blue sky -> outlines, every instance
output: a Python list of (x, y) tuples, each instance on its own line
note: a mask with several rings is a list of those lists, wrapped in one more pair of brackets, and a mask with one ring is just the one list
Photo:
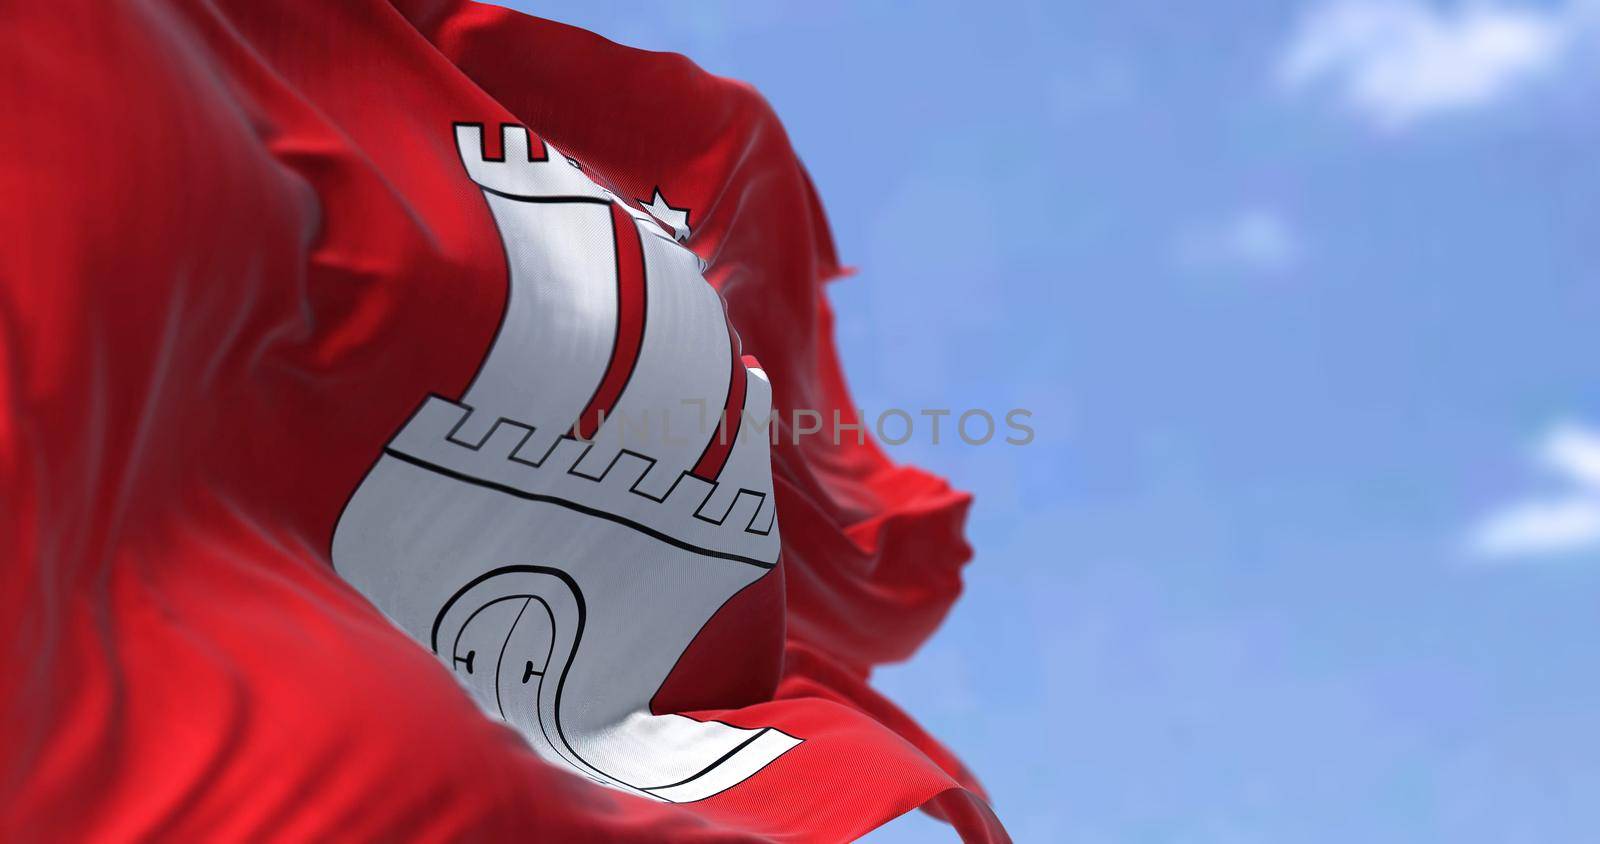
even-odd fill
[[(968, 593), (937, 637), (910, 663), (883, 670), (876, 681), (976, 768), (1019, 842), (1572, 842), (1600, 834), (1600, 402), (1595, 326), (1600, 322), (1600, 7), (1581, 0), (1549, 3), (1303, 2), (1119, 3), (589, 2), (519, 3), (519, 7), (638, 46), (685, 53), (712, 71), (754, 82), (776, 107), (825, 199), (843, 257), (862, 271), (833, 289), (846, 368), (862, 407), (1030, 408), (1038, 437), (1027, 447), (906, 444), (892, 453), (942, 472), (977, 495)], [(930, 821), (907, 818), (871, 838), (883, 842), (939, 840)]]

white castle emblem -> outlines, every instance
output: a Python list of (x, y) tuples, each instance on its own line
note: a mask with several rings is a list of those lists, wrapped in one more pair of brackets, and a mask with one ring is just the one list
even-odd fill
[[(481, 125), (458, 124), (454, 136), (467, 172), (485, 196), (505, 247), (510, 287), (500, 328), (471, 385), (458, 402), (430, 395), (378, 458), (340, 517), (331, 553), (337, 571), (455, 671), (485, 711), (514, 725), (543, 757), (612, 787), (669, 802), (692, 802), (731, 788), (801, 742), (773, 728), (749, 729), (650, 712), (649, 701), (702, 626), (733, 594), (771, 572), (780, 555), (767, 438), (741, 429), (770, 415), (771, 391), (764, 372), (742, 359), (717, 294), (701, 277), (699, 259), (676, 241), (687, 233), (688, 218), (669, 220), (670, 230), (601, 187), (547, 144), (518, 126), (501, 126), (502, 156), (485, 155)], [(706, 425), (706, 409), (724, 413), (725, 425)], [(651, 206), (681, 214), (656, 193)]]

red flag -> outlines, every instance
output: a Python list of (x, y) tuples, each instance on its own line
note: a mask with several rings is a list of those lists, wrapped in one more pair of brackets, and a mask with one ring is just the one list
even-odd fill
[(958, 595), (966, 496), (848, 436), (798, 436), (793, 410), (852, 418), (820, 286), (841, 272), (816, 195), (771, 110), (751, 88), (706, 74), (682, 57), (627, 49), (582, 31), (487, 6), (453, 2), (237, 3), (13, 4), (0, 12), (0, 75), (9, 131), (0, 137), (0, 380), (0, 536), (9, 554), (0, 608), (10, 625), (0, 698), (0, 837), (9, 840), (846, 840), (919, 805), (952, 821), (968, 841), (1006, 839), (970, 773), (866, 682), (873, 665), (909, 656)]

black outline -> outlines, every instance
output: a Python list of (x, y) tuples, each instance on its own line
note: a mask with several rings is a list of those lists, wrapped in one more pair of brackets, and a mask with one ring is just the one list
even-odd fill
[[(667, 199), (658, 184), (653, 186), (651, 199), (648, 203), (644, 200), (634, 199), (641, 209), (664, 228), (671, 228), (673, 236), (670, 240), (674, 243), (681, 245), (687, 242), (692, 235), (694, 228), (690, 221), (694, 209), (686, 207), (680, 208), (672, 205)], [(655, 197), (659, 197), (668, 210), (684, 212), (684, 236), (680, 240), (676, 235), (676, 228), (650, 211), (654, 206)]]
[(452, 479), (526, 500), (552, 504), (627, 527), (683, 550), (709, 557), (747, 564), (764, 569), (773, 569), (777, 562), (769, 563), (750, 557), (698, 546), (629, 519), (555, 496), (529, 492), (498, 482), (474, 476), (386, 446), (382, 453), (398, 460)]
[[(455, 592), (438, 610), (430, 635), (430, 649), (438, 656), (438, 638), (439, 628), (450, 609), (473, 588), (497, 576), (515, 573), (541, 574), (555, 577), (566, 585), (574, 599), (578, 614), (578, 618), (572, 644), (558, 677), (553, 706), (553, 713), (558, 739), (580, 764), (616, 783), (642, 793), (643, 790), (612, 775), (583, 758), (565, 737), (560, 718), (560, 706), (566, 678), (580, 647), (587, 620), (587, 607), (581, 590), (574, 579), (562, 569), (523, 564), (502, 566), (480, 574)], [(555, 743), (551, 741), (538, 708), (542, 689), (543, 677), (535, 696), (535, 719), (541, 724), (541, 731), (552, 748), (559, 750)], [(552, 626), (551, 652), (553, 658), (554, 633), (556, 629)], [(541, 599), (541, 603), (549, 610), (549, 604)], [(554, 614), (551, 610), (552, 625), (554, 624)], [(476, 609), (469, 618), (476, 615)], [(498, 676), (496, 688), (498, 694)]]
[[(504, 122), (497, 124), (500, 132), (501, 150), (499, 156), (489, 156), (486, 144), (488, 136), (486, 123), (478, 122), (453, 122), (452, 127), (452, 140), (455, 140), (455, 130), (459, 128), (477, 128), (479, 132), (479, 158), (484, 162), (506, 163), (507, 138), (520, 129), (527, 141), (526, 146), (528, 153), (527, 162), (532, 163), (549, 161), (549, 147), (543, 138), (523, 124)], [(541, 154), (535, 158), (533, 141), (537, 141)]]
[[(509, 634), (503, 641), (497, 657), (494, 679), (495, 695), (497, 708), (503, 719), (505, 716), (503, 704), (501, 697), (500, 682), (504, 657), (510, 641)], [(528, 607), (532, 602), (533, 596), (529, 595), (518, 612), (511, 624), (509, 629), (514, 631)], [(553, 653), (554, 626), (552, 621), (551, 648)], [(467, 625), (463, 624), (462, 632)], [(531, 670), (531, 660), (528, 664)], [(526, 683), (526, 674), (523, 682)]]
[(755, 514), (753, 514), (750, 522), (745, 529), (748, 532), (764, 536), (769, 535), (776, 524), (776, 504), (774, 498), (772, 507), (769, 512), (769, 517), (766, 522), (766, 527), (762, 529), (758, 530), (754, 528), (755, 520), (761, 514), (761, 505), (759, 505)]
[[(630, 520), (590, 508), (564, 499), (528, 493), (505, 485), (461, 473), (402, 452), (392, 447), (395, 440), (412, 424), (423, 407), (434, 397), (467, 411), (445, 437), (451, 443), (477, 451), (492, 437), (501, 424), (513, 425), (526, 431), (523, 436), (507, 455), (507, 459), (538, 469), (560, 445), (562, 439), (577, 439), (570, 436), (559, 436), (537, 462), (531, 462), (517, 455), (535, 432), (535, 428), (504, 417), (497, 418), (477, 445), (455, 439), (454, 435), (476, 410), (458, 399), (454, 401), (442, 395), (431, 393), (426, 394), (413, 411), (389, 433), (378, 459), (373, 461), (346, 497), (334, 522), (330, 542), (330, 548), (350, 506), (356, 497), (382, 463), (382, 456), (391, 456), (401, 461), (438, 474), (529, 500), (544, 501), (618, 523), (679, 548), (705, 556), (745, 563), (769, 571), (775, 568), (781, 561), (781, 548), (779, 555), (772, 563), (695, 546)], [(565, 676), (576, 656), (586, 622), (586, 606), (581, 592), (571, 576), (559, 569), (527, 565), (512, 565), (497, 568), (481, 574), (462, 587), (449, 599), (436, 616), (431, 632), (430, 645), (436, 655), (439, 626), (451, 605), (475, 586), (497, 575), (518, 571), (553, 575), (569, 587), (574, 597), (578, 613), (578, 628), (574, 636), (573, 645), (557, 685), (555, 705), (558, 738), (581, 764), (597, 772), (602, 770), (583, 759), (566, 739), (561, 728), (559, 714), (560, 698), (564, 688)], [(740, 487), (731, 500), (727, 511), (718, 520), (701, 515), (706, 505), (715, 494), (721, 483), (714, 479), (709, 480), (695, 476), (697, 480), (709, 484), (706, 496), (694, 511), (696, 519), (721, 526), (737, 506), (741, 496), (748, 494), (757, 498), (756, 509), (744, 531), (761, 536), (769, 536), (776, 526), (776, 503), (772, 492), (763, 492)], [(496, 347), (511, 309), (511, 297), (514, 290), (514, 281), (508, 243), (494, 214), (494, 208), (485, 195), (484, 206), (496, 231), (502, 250), (502, 264), (504, 268), (505, 293), (499, 321), (467, 385), (460, 395), (463, 399), (473, 389), (483, 372), (490, 352)], [(638, 489), (638, 485), (648, 476), (659, 461), (647, 455), (627, 449), (620, 449), (597, 478), (576, 471), (578, 465), (589, 452), (594, 443), (588, 443), (566, 471), (570, 474), (595, 481), (603, 481), (626, 453), (638, 458), (647, 464), (628, 490), (658, 503), (667, 501), (685, 475), (692, 475), (692, 470), (683, 470), (660, 498)], [(481, 161), (504, 163), (506, 147), (505, 140), (508, 133), (517, 129), (524, 131), (529, 141), (527, 145), (530, 162), (551, 161), (550, 148), (544, 140), (530, 129), (519, 124), (501, 123), (501, 155), (497, 158), (488, 157), (483, 146), (487, 136), (485, 124), (479, 122), (452, 122), (452, 141), (459, 127), (477, 128), (479, 132), (479, 157)], [(520, 202), (556, 204), (569, 203), (604, 205), (617, 204), (625, 210), (631, 210), (619, 197), (612, 199), (587, 196), (534, 196), (514, 194), (488, 187), (472, 177), (472, 168), (461, 145), (457, 143), (458, 156), (471, 182), (485, 194)], [(773, 727), (762, 727), (752, 736), (706, 768), (685, 780), (667, 785), (642, 788), (628, 784), (608, 774), (601, 774), (617, 783), (659, 800), (675, 802), (651, 792), (675, 787), (691, 782), (718, 767), (767, 732), (778, 732), (795, 741), (797, 746), (805, 740)], [(676, 237), (676, 229), (649, 212), (644, 202), (637, 202), (640, 212), (658, 225), (654, 227), (641, 226), (639, 218), (629, 215), (635, 222), (635, 232), (641, 236), (647, 232), (682, 249), (687, 238), (680, 240)], [(766, 577), (763, 573), (736, 591), (703, 620), (699, 628), (688, 640), (667, 672), (669, 677), (691, 645), (703, 633), (706, 626), (733, 598)], [(652, 205), (657, 195), (669, 209), (685, 213), (685, 227), (693, 231), (690, 222), (691, 209), (672, 207), (657, 184), (652, 191)], [(542, 692), (542, 683), (553, 655), (554, 639), (552, 634), (545, 672), (525, 672), (522, 682), (527, 683), (530, 674), (539, 676), (541, 689), (535, 691), (535, 701)], [(704, 723), (714, 721), (734, 729), (747, 730), (755, 728), (737, 726), (715, 719), (697, 719), (681, 713), (660, 713), (675, 715)], [(765, 530), (754, 529), (755, 520), (769, 504), (770, 515)], [(503, 707), (499, 702), (499, 672), (507, 641), (502, 643), (501, 659), (497, 660), (495, 682), (498, 707), (504, 716)], [(529, 600), (538, 600), (545, 609), (554, 629), (554, 614), (547, 602), (536, 595), (528, 595)], [(730, 321), (730, 344), (735, 366), (744, 364), (739, 358)], [(728, 788), (732, 788), (752, 778), (779, 757), (775, 756), (751, 774)], [(660, 691), (659, 686), (646, 701), (646, 713), (657, 715), (649, 704)], [(542, 157), (534, 158), (534, 139), (539, 140), (539, 148), (543, 153)], [(528, 606), (526, 602), (511, 626), (513, 630)], [(705, 260), (691, 251), (703, 272), (706, 265)], [(580, 769), (579, 773), (596, 782), (603, 782), (588, 772)], [(553, 749), (557, 746), (549, 741), (549, 737), (539, 717), (546, 740)], [(582, 171), (582, 166), (572, 159), (561, 156)], [(462, 624), (463, 631), (477, 611)], [(336, 570), (331, 552), (329, 558), (330, 566)], [(615, 197), (614, 193), (599, 187), (608, 196)], [(624, 392), (632, 376), (631, 372), (628, 381), (624, 383)], [(454, 672), (454, 662), (447, 667)], [(778, 755), (785, 755), (793, 746)], [(671, 237), (665, 232), (671, 228)]]
[(648, 463), (627, 490), (655, 503), (665, 503), (686, 476), (709, 485), (706, 494), (694, 509), (693, 518), (722, 528), (735, 508), (740, 495), (749, 495), (758, 499), (756, 510), (743, 531), (758, 536), (769, 536), (776, 519), (769, 520), (765, 530), (756, 530), (753, 525), (770, 493), (741, 486), (736, 490), (727, 510), (717, 519), (703, 514), (706, 506), (724, 482), (709, 480), (694, 474), (692, 469), (680, 471), (679, 475), (659, 498), (638, 488), (651, 473), (659, 461), (654, 457), (622, 447), (598, 475), (590, 475), (578, 470), (579, 465), (593, 448), (596, 442), (580, 440), (567, 431), (557, 436), (543, 454), (534, 459), (521, 456), (522, 449), (537, 431), (536, 427), (505, 417), (498, 417), (477, 442), (457, 438), (456, 434), (476, 411), (474, 407), (435, 393), (428, 393), (404, 423), (390, 438), (386, 451), (395, 451), (393, 441), (421, 412), (431, 399), (437, 399), (465, 412), (444, 436), (446, 442), (479, 453), (501, 426), (522, 429), (525, 433), (504, 459), (538, 470), (557, 471), (555, 467), (547, 469), (545, 464), (564, 441), (580, 442), (584, 446), (564, 473), (598, 483), (604, 482), (623, 455), (630, 455)]
[[(704, 632), (711, 620), (724, 611), (727, 606), (746, 591), (754, 588), (770, 574), (761, 574), (729, 595), (702, 621), (698, 629), (687, 640), (660, 683), (646, 702), (646, 711), (653, 716), (675, 715), (703, 723), (718, 723), (737, 730), (746, 730), (754, 728), (730, 724), (720, 719), (709, 718), (705, 719), (696, 718), (681, 712), (658, 712), (655, 703), (657, 696), (661, 693), (661, 688), (678, 668), (684, 656)], [(806, 741), (806, 740), (775, 727), (762, 727), (761, 732), (770, 731), (777, 732), (795, 741), (797, 743), (768, 761), (768, 765)], [(710, 771), (714, 765), (681, 782), (662, 786), (653, 786), (649, 788), (653, 795), (654, 790), (669, 788), (689, 782)], [(767, 767), (764, 765), (744, 779), (728, 787), (730, 789), (753, 777)], [(734, 754), (750, 742), (759, 737), (759, 733), (733, 750)], [(722, 793), (720, 791), (701, 800)], [(697, 800), (684, 803), (700, 802)]]
[[(645, 787), (634, 785), (586, 760), (565, 736), (561, 716), (561, 705), (567, 676), (576, 661), (587, 624), (587, 605), (581, 589), (571, 575), (561, 569), (527, 564), (514, 564), (497, 567), (481, 573), (456, 590), (440, 607), (431, 626), (429, 647), (436, 656), (443, 656), (439, 651), (439, 633), (444, 620), (456, 603), (476, 587), (497, 577), (518, 573), (553, 576), (567, 587), (574, 601), (578, 616), (571, 646), (561, 667), (552, 704), (552, 713), (559, 741), (580, 765), (600, 774), (609, 782), (668, 803), (684, 805), (716, 796), (750, 779), (804, 740), (773, 727), (741, 727), (714, 719), (700, 720), (676, 713), (670, 713), (701, 723), (718, 723), (736, 730), (756, 730), (754, 734), (693, 775), (674, 783)], [(715, 770), (768, 732), (777, 732), (797, 742), (737, 782), (696, 800), (675, 801), (654, 792), (686, 785)], [(504, 720), (505, 714), (499, 691), (499, 672), (511, 635), (529, 604), (537, 600), (545, 609), (551, 621), (551, 635), (545, 670), (534, 693), (535, 717), (550, 748), (560, 750), (550, 738), (542, 716), (542, 685), (553, 657), (557, 629), (553, 609), (539, 594), (517, 592), (494, 597), (474, 609), (458, 627), (451, 649), (452, 658), (467, 627), (485, 608), (507, 600), (526, 599), (523, 607), (507, 630), (496, 665), (495, 683), (497, 708)], [(732, 598), (762, 579), (764, 574), (731, 595), (702, 624), (700, 629), (688, 639), (691, 644), (703, 631), (705, 626)], [(645, 711), (653, 717), (667, 717), (653, 712), (647, 699)], [(674, 670), (688, 644), (673, 663)], [(580, 769), (590, 779), (596, 778)]]
[[(620, 450), (598, 478), (576, 471), (578, 465), (588, 453), (587, 449), (578, 456), (567, 470), (568, 474), (595, 481), (601, 481), (607, 476), (623, 454), (631, 454), (648, 462), (648, 466), (630, 486), (629, 491), (658, 503), (665, 502), (683, 479), (683, 475), (691, 475), (712, 485), (705, 497), (694, 509), (693, 516), (700, 521), (715, 525), (722, 526), (737, 504), (740, 495), (748, 493), (761, 499), (757, 504), (750, 523), (745, 526), (744, 532), (759, 536), (769, 536), (775, 523), (775, 507), (774, 517), (765, 530), (757, 530), (753, 528), (754, 520), (760, 513), (764, 500), (771, 494), (741, 486), (734, 494), (730, 502), (728, 510), (719, 518), (713, 518), (703, 515), (705, 506), (715, 494), (720, 483), (718, 479), (727, 462), (726, 458), (717, 473), (718, 477), (708, 478), (694, 474), (694, 470), (726, 424), (727, 403), (731, 395), (735, 373), (730, 366), (727, 392), (724, 402), (722, 424), (715, 426), (700, 456), (670, 484), (666, 490), (659, 498), (638, 488), (650, 474), (659, 462), (657, 458), (624, 448)], [(497, 326), (488, 346), (477, 364), (477, 368), (460, 398), (463, 398), (472, 391), (484, 371), (489, 355), (498, 343), (500, 335), (511, 310), (511, 299), (514, 288), (514, 281), (508, 244), (504, 233), (499, 228), (499, 222), (494, 214), (492, 205), (485, 198), (485, 208), (501, 242), (506, 278), (506, 291), (500, 321)], [(486, 193), (513, 201), (533, 203), (558, 204), (575, 203), (610, 206), (615, 205), (627, 212), (629, 207), (618, 198), (613, 199), (585, 196), (534, 196), (508, 193), (484, 185), (472, 177), (472, 168), (465, 156), (465, 152), (458, 143), (458, 154), (464, 170), (472, 182)], [(536, 429), (505, 417), (500, 417), (490, 427), (483, 440), (476, 445), (455, 438), (454, 434), (467, 420), (464, 416), (446, 437), (452, 442), (478, 451), (501, 423), (512, 424), (526, 429), (528, 433), (507, 458), (534, 468), (542, 468), (543, 464), (560, 444), (561, 439), (577, 439), (570, 430), (563, 432), (552, 444), (549, 450), (535, 461), (530, 461), (516, 455)], [(740, 353), (740, 344), (732, 325), (725, 312), (726, 306), (723, 302), (724, 311), (723, 318), (728, 328), (730, 357), (734, 360), (732, 366), (744, 366)], [(685, 226), (692, 228), (689, 223), (692, 209), (674, 207), (667, 201), (658, 184), (653, 186), (651, 203), (658, 194), (669, 209), (685, 211)], [(466, 122), (454, 122), (452, 126), (452, 139), (458, 127), (472, 127), (478, 129), (480, 135), (479, 154), (483, 152), (482, 144), (485, 128), (482, 123)], [(641, 261), (646, 281), (646, 314), (645, 325), (648, 326), (648, 260), (641, 241)], [(633, 369), (624, 383), (624, 394), (642, 357), (646, 331), (641, 330), (640, 353), (636, 358)], [(635, 200), (640, 206), (639, 211), (664, 228), (668, 225), (645, 209), (645, 204), (641, 201)], [(452, 403), (467, 409), (469, 416), (476, 411), (473, 407), (458, 399)], [(685, 249), (675, 237), (661, 237), (661, 239)], [(507, 126), (513, 126), (517, 124), (502, 124), (502, 153), (504, 149), (503, 141)], [(645, 229), (638, 225), (638, 220), (634, 217), (636, 225), (634, 227), (636, 233), (641, 235)], [(545, 158), (533, 160), (540, 161), (549, 161), (548, 145), (544, 144)], [(390, 444), (405, 426), (401, 426), (386, 442)], [(737, 442), (737, 434), (729, 448), (729, 459)], [(612, 353), (614, 356), (616, 343), (615, 336), (620, 327), (614, 333)], [(582, 419), (581, 413), (579, 417), (574, 423), (574, 428)], [(616, 196), (604, 188), (599, 187), (609, 195)], [(749, 387), (747, 382), (745, 391), (747, 400)], [(742, 427), (742, 415), (736, 422)], [(499, 161), (504, 159), (489, 159), (484, 160)], [(354, 491), (346, 503), (354, 497)], [(532, 143), (529, 147), (531, 157)], [(589, 406), (586, 400), (585, 409)], [(595, 391), (599, 389), (598, 382)], [(438, 396), (448, 401), (444, 396)], [(414, 410), (412, 418), (416, 415)], [(590, 398), (592, 402), (593, 392)]]
[(610, 206), (615, 202), (601, 197), (594, 197), (579, 195), (532, 195), (514, 194), (478, 184), (479, 188), (486, 193), (509, 200), (532, 204), (582, 204)]
[[(734, 756), (768, 732), (775, 731), (774, 728), (764, 727), (759, 729), (750, 737), (698, 772), (683, 780), (665, 785), (647, 787), (640, 789), (653, 793), (657, 791), (673, 788), (692, 782), (710, 772)], [(750, 729), (736, 727), (733, 729)]]

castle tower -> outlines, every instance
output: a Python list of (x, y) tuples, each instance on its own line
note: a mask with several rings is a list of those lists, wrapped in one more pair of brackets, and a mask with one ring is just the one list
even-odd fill
[(659, 800), (689, 803), (734, 786), (801, 741), (776, 730), (743, 728), (649, 712), (649, 701), (699, 630), (726, 600), (777, 566), (779, 550), (766, 428), (772, 394), (764, 371), (741, 354), (716, 292), (701, 278), (698, 258), (675, 240), (680, 233), (616, 197), (536, 135), (519, 126), (501, 126), (498, 155), (486, 152), (483, 127), (461, 123), (454, 135), (467, 174), (483, 193), (505, 247), (509, 286), (503, 320), (470, 386), (458, 400), (430, 395), (384, 450), (340, 517), (332, 548), (336, 570), (456, 672), (485, 711), (516, 726), (540, 754), (599, 782)]

